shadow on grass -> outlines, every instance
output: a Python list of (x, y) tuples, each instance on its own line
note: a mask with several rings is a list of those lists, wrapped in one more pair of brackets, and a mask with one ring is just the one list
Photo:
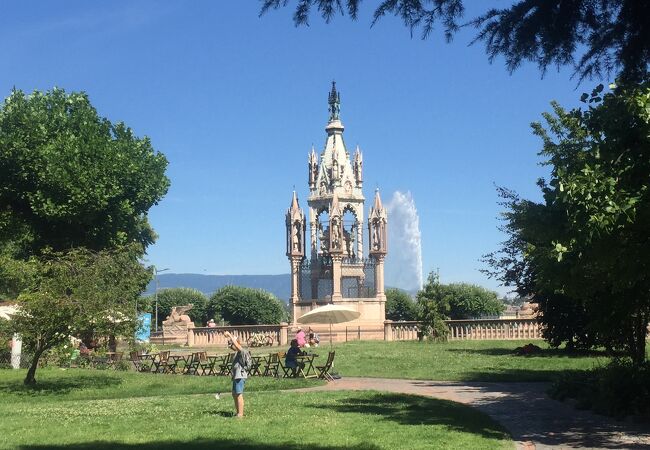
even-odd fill
[(474, 349), (447, 349), (446, 351), (454, 353), (473, 354), (492, 356), (511, 356), (517, 358), (544, 357), (565, 358), (599, 357), (608, 357), (607, 353), (603, 350), (590, 350), (569, 352), (564, 349), (551, 348), (541, 349), (541, 351), (527, 355), (519, 355), (515, 353), (515, 347), (511, 348), (512, 349), (495, 347), (494, 348)]
[(46, 378), (39, 378), (37, 372), (37, 383), (32, 386), (27, 386), (23, 384), (22, 378), (18, 380), (9, 380), (0, 382), (0, 394), (24, 395), (28, 396), (32, 395), (36, 396), (47, 395), (62, 395), (67, 394), (73, 390), (89, 388), (98, 389), (107, 388), (121, 384), (123, 380), (116, 376), (106, 373), (88, 374), (63, 377), (51, 380)]
[(478, 435), (491, 439), (506, 439), (510, 436), (501, 426), (483, 414), (469, 407), (450, 401), (412, 395), (384, 393), (377, 393), (369, 397), (341, 399), (333, 406), (317, 405), (319, 409), (329, 407), (339, 413), (349, 413), (381, 416), (385, 420), (392, 421), (401, 425), (442, 425), (451, 430)]
[(574, 375), (587, 373), (590, 369), (565, 369), (561, 370), (537, 369), (533, 368), (529, 369), (525, 369), (505, 368), (501, 369), (495, 368), (489, 368), (484, 371), (478, 370), (464, 372), (458, 377), (458, 381), (467, 382), (551, 382), (562, 376), (569, 375)]
[(376, 450), (380, 448), (375, 445), (369, 444), (363, 444), (355, 446), (334, 446), (307, 444), (302, 445), (291, 442), (272, 444), (248, 440), (212, 439), (214, 440), (199, 439), (190, 441), (161, 441), (132, 444), (127, 444), (119, 442), (99, 441), (86, 443), (62, 445), (29, 445), (17, 447), (22, 450), (83, 450), (87, 449), (106, 450), (133, 450), (137, 449), (154, 450), (169, 450), (181, 448), (187, 450), (210, 449), (259, 450), (285, 450), (289, 449), (308, 450), (341, 450), (345, 449), (360, 450)]

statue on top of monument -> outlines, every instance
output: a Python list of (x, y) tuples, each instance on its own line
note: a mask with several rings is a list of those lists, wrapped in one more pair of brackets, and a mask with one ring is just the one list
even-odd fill
[(327, 253), (327, 252), (329, 248), (329, 227), (326, 232), (326, 230), (324, 230), (322, 223), (318, 222), (318, 236), (320, 243), (321, 254), (322, 253)]
[(372, 240), (371, 244), (373, 249), (375, 250), (379, 250), (381, 246), (380, 237), (380, 223), (377, 219), (376, 221), (373, 221), (372, 228)]
[(292, 229), (292, 250), (295, 251), (300, 251), (301, 245), (301, 235), (300, 222), (296, 221), (293, 226)]
[(337, 250), (341, 249), (340, 221), (335, 216), (332, 220), (332, 229), (331, 240), (332, 238), (331, 247), (332, 249)]

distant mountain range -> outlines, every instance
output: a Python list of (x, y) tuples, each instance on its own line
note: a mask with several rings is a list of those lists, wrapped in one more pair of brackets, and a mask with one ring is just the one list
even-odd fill
[[(271, 293), (288, 304), (291, 293), (291, 274), (267, 275), (213, 275), (191, 274), (165, 274), (158, 275), (158, 289), (184, 287), (196, 289), (209, 296), (217, 290), (225, 286), (230, 285), (240, 286), (258, 289), (262, 289)], [(150, 295), (155, 293), (155, 278), (148, 285), (144, 295)], [(417, 292), (416, 290), (407, 291), (413, 298)], [(390, 285), (384, 288), (389, 289)]]
[[(193, 288), (198, 290), (209, 296), (218, 289), (228, 285), (233, 285), (246, 287), (260, 289), (270, 292), (283, 301), (288, 302), (291, 286), (290, 274), (270, 275), (213, 275), (191, 274), (160, 274), (158, 277), (158, 289), (182, 287)], [(144, 295), (149, 295), (155, 293), (155, 280), (152, 280), (145, 291)]]

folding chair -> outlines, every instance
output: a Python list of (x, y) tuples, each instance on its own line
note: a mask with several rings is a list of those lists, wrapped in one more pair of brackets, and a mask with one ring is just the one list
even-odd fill
[(249, 375), (252, 376), (261, 376), (261, 373), (260, 368), (263, 360), (263, 356), (252, 356), (252, 365), (250, 370), (249, 371)]
[(323, 366), (314, 366), (318, 372), (318, 379), (324, 379), (328, 381), (333, 381), (334, 379), (330, 373), (334, 359), (335, 355), (335, 350), (328, 353), (328, 358), (326, 362)]
[(209, 359), (206, 352), (199, 352), (199, 367), (201, 370), (201, 375), (214, 375), (214, 367), (215, 363), (213, 359)]
[(116, 352), (109, 355), (107, 364), (109, 368), (116, 369), (117, 365), (122, 361), (123, 353), (121, 352)]
[(225, 356), (223, 360), (219, 365), (219, 375), (229, 375), (232, 369), (232, 364), (234, 359), (235, 353), (229, 353), (229, 354)]
[(166, 373), (169, 371), (168, 364), (170, 351), (163, 351), (158, 354), (156, 358), (153, 359), (153, 367), (154, 365), (153, 373)]
[(144, 368), (144, 362), (141, 358), (141, 354), (137, 351), (133, 351), (129, 353), (130, 357), (130, 361), (131, 361), (136, 371), (141, 372), (148, 370), (148, 367)]
[(268, 357), (264, 367), (263, 376), (271, 376), (278, 377), (280, 362), (279, 353), (271, 353)]
[(200, 352), (194, 352), (191, 356), (186, 365), (184, 370), (184, 374), (189, 375), (194, 375), (198, 374), (198, 370), (201, 362), (200, 357)]

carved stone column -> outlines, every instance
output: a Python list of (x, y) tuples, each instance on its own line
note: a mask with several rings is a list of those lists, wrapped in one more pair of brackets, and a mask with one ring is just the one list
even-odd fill
[(357, 257), (359, 260), (363, 260), (363, 233), (362, 224), (359, 222), (356, 223), (357, 237)]
[(299, 302), (300, 298), (300, 267), (302, 259), (301, 257), (291, 257), (291, 298), (291, 303), (295, 303)]
[(376, 298), (382, 300), (386, 299), (384, 291), (384, 263), (385, 255), (381, 254), (373, 255), (376, 261), (375, 277), (376, 293)]
[(342, 300), (341, 285), (341, 276), (342, 272), (341, 268), (342, 262), (342, 254), (333, 254), (332, 257), (332, 276), (333, 284), (332, 301), (333, 303), (339, 300)]

